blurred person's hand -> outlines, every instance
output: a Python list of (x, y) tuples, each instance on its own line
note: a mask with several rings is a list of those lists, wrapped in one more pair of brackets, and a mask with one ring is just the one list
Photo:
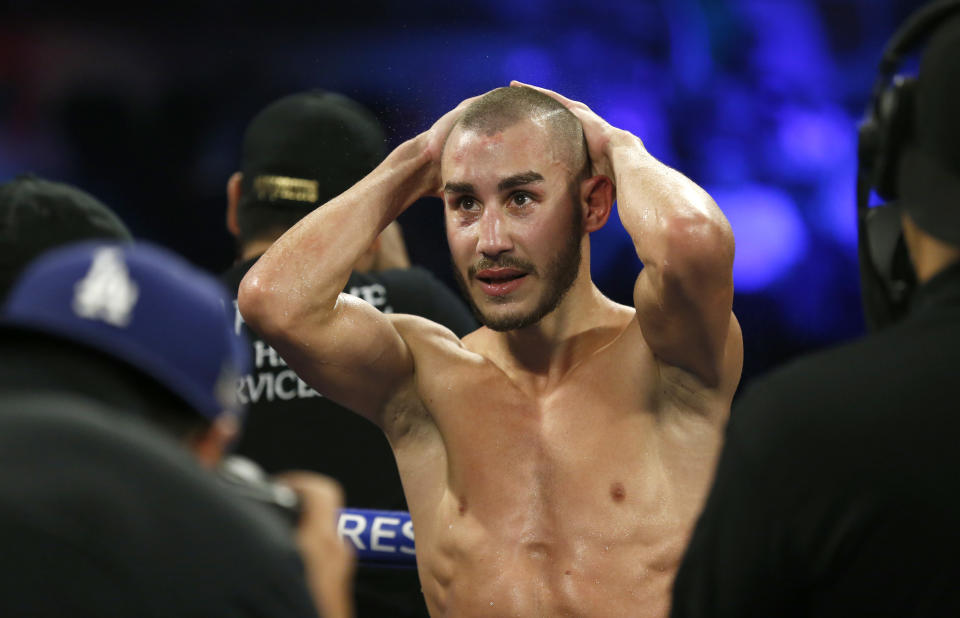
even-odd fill
[(325, 618), (353, 618), (352, 586), (356, 565), (356, 558), (353, 548), (339, 538), (337, 530), (339, 511), (345, 506), (342, 488), (334, 479), (315, 473), (298, 471), (279, 474), (274, 479), (294, 489), (300, 495), (302, 512), (296, 535), (299, 548), (305, 565), (307, 578), (319, 612)]
[(411, 264), (400, 226), (397, 221), (392, 221), (381, 233), (379, 237), (379, 245), (373, 270), (380, 270), (410, 268)]

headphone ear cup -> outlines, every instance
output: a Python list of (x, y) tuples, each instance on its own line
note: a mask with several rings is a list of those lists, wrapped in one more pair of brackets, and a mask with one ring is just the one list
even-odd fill
[(888, 201), (895, 200), (899, 193), (897, 182), (900, 154), (905, 144), (912, 140), (913, 126), (913, 114), (916, 80), (912, 78), (898, 76), (894, 80), (892, 86), (881, 94), (877, 105), (875, 138), (877, 147), (875, 163), (872, 170), (872, 183), (878, 195)]

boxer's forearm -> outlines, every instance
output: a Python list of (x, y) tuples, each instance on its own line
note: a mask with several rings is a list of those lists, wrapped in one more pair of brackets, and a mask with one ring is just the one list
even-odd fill
[(245, 321), (263, 334), (275, 320), (296, 320), (306, 316), (316, 318), (333, 309), (339, 294), (346, 284), (357, 260), (374, 241), (380, 232), (411, 203), (430, 190), (432, 160), (425, 152), (422, 136), (408, 141), (397, 148), (375, 170), (344, 193), (313, 211), (279, 238), (247, 273), (240, 286), (238, 304)]
[(627, 132), (617, 132), (606, 147), (613, 170), (617, 192), (618, 210), (622, 223), (634, 242), (638, 256), (646, 268), (661, 271), (668, 266), (676, 273), (693, 264), (700, 266), (714, 264), (718, 268), (728, 268), (733, 249), (733, 237), (728, 222), (711, 197), (702, 188), (679, 172), (661, 163), (648, 153), (639, 139)]
[[(739, 332), (731, 318), (733, 291), (732, 267), (734, 254), (733, 235), (728, 222), (710, 196), (689, 179), (650, 156), (636, 139), (628, 134), (612, 142), (610, 160), (617, 186), (619, 215), (633, 242), (644, 267), (634, 285), (634, 304), (641, 329), (648, 344), (656, 356), (667, 364), (685, 369), (710, 387), (719, 387), (724, 375), (734, 374), (735, 362), (730, 359), (740, 358), (736, 345), (728, 349), (728, 342), (739, 341)], [(733, 331), (738, 339), (728, 338)]]

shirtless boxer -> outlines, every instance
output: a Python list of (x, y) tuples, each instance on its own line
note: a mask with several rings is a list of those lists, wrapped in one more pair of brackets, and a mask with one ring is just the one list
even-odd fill
[[(609, 125), (583, 104), (516, 83), (464, 102), (423, 133), (399, 146), (370, 175), (302, 220), (271, 247), (244, 279), (238, 303), (246, 321), (268, 339), (296, 371), (317, 389), (382, 426), (394, 450), (415, 527), (419, 574), (428, 606), (434, 616), (665, 616), (672, 579), (709, 482), (742, 363), (742, 337), (732, 311), (733, 236), (726, 219), (709, 196), (690, 180), (652, 158), (637, 137)], [(382, 314), (358, 299), (340, 293), (355, 260), (384, 228), (418, 197), (441, 194), (454, 269), (485, 326), (460, 340), (448, 330), (419, 317)], [(636, 280), (633, 309), (605, 299), (591, 280), (589, 234), (605, 224), (618, 194), (619, 214), (645, 266)]]

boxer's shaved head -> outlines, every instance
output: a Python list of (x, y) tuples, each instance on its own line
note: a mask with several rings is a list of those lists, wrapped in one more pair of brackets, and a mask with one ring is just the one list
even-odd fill
[(559, 101), (532, 88), (522, 87), (504, 87), (493, 90), (479, 98), (466, 108), (454, 127), (489, 135), (495, 134), (523, 121), (532, 121), (548, 128), (553, 140), (553, 146), (566, 157), (572, 174), (578, 177), (587, 177), (589, 173), (589, 160), (581, 122)]

